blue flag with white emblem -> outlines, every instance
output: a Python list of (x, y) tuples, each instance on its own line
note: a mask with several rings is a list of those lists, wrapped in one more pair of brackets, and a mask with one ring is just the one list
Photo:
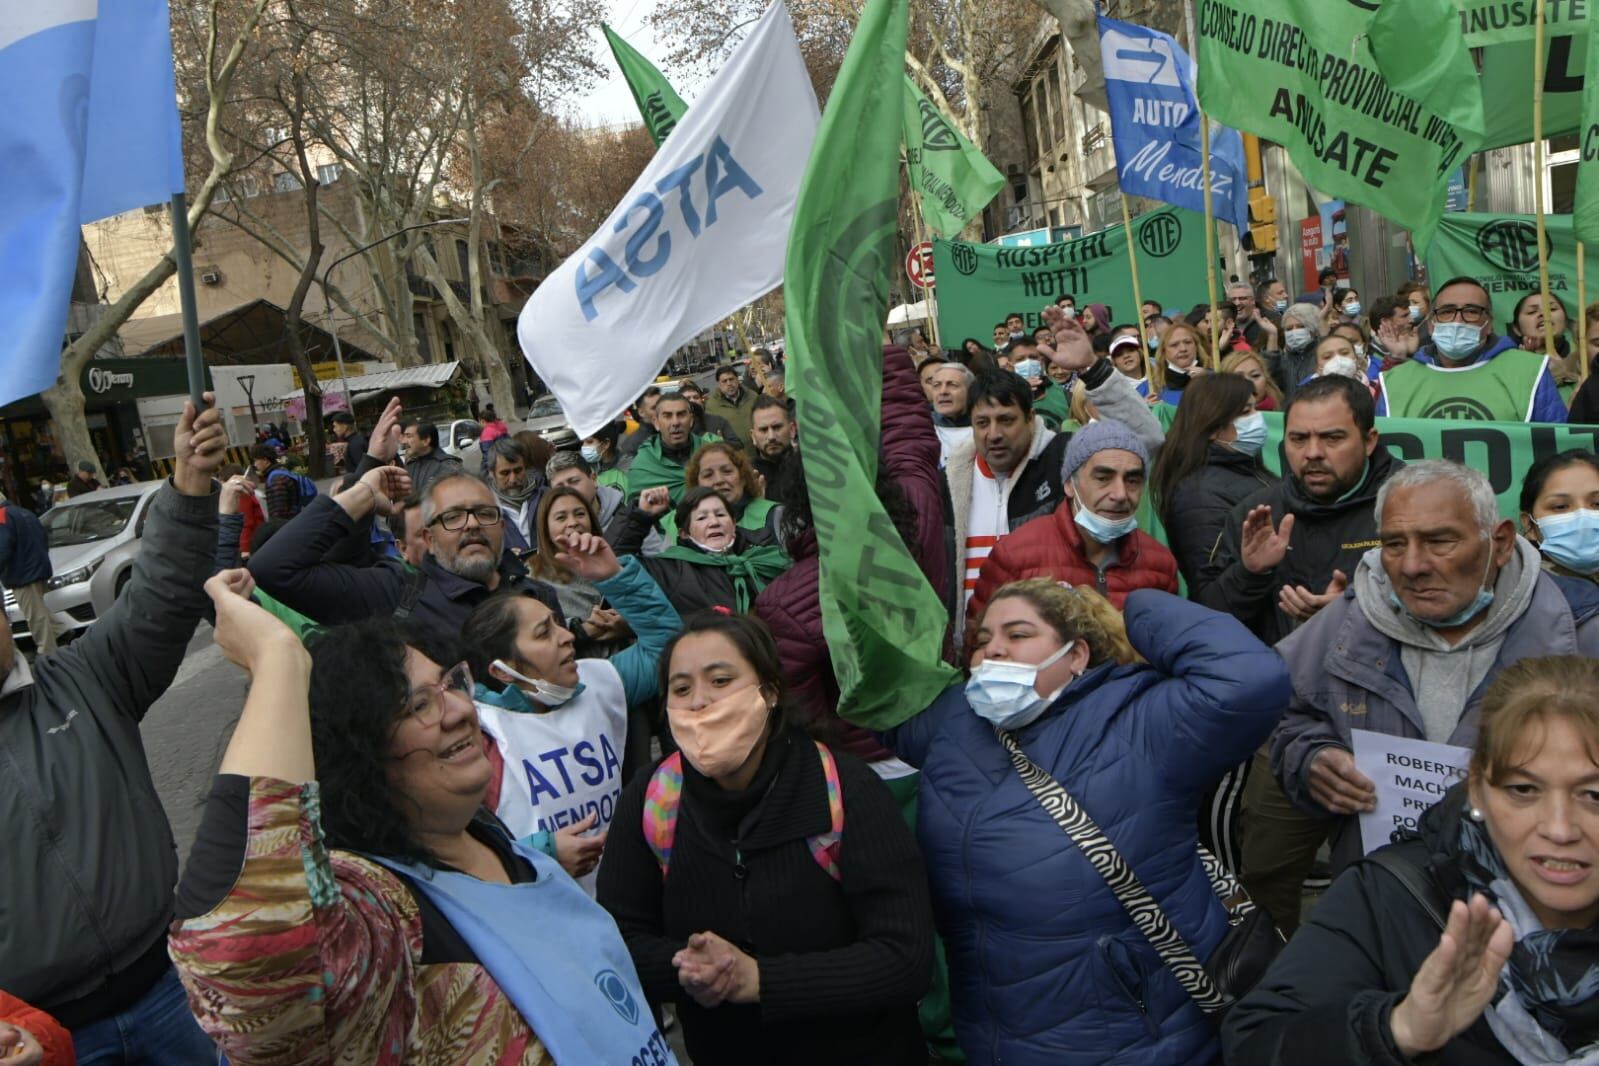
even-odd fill
[(180, 129), (166, 0), (22, 0), (0, 3), (0, 98), (9, 102), (0, 113), (0, 320), (7, 326), (6, 344), (0, 346), (0, 406), (52, 386), (58, 373), (82, 224), (164, 200), (184, 188)]
[[(1120, 187), (1123, 191), (1203, 213), (1202, 120), (1195, 92), (1195, 64), (1171, 36), (1152, 29), (1100, 16), (1098, 20), (1105, 83), (1111, 118)], [(1217, 217), (1233, 223), (1243, 232), (1248, 232), (1248, 186), (1241, 134), (1213, 122), (1211, 129), (1213, 207)]]

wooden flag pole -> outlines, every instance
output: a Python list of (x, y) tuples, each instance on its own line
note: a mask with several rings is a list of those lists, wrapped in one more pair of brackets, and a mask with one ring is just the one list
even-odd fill
[[(933, 286), (924, 279), (923, 292), (923, 301), (930, 313), (926, 321), (928, 328), (925, 335), (935, 348), (941, 348), (941, 343), (938, 336), (936, 320), (936, 298), (933, 292)], [(912, 209), (913, 221), (917, 249), (926, 242), (924, 222), (920, 206), (920, 199), (913, 188), (910, 196)]]
[(1551, 287), (1546, 236), (1546, 205), (1544, 191), (1543, 93), (1546, 32), (1546, 12), (1547, 0), (1537, 0), (1536, 7), (1535, 38), (1533, 72), (1533, 120), (1532, 139), (1535, 155), (1535, 204), (1539, 267), (1540, 297), (1543, 312), (1545, 352), (1552, 361), (1557, 355), (1552, 316)]
[(1577, 336), (1579, 375), (1579, 384), (1585, 382), (1589, 372), (1589, 357), (1587, 341), (1587, 320), (1585, 278), (1585, 244), (1579, 240), (1576, 247), (1578, 305)]
[(1148, 341), (1147, 326), (1142, 310), (1143, 304), (1136, 251), (1136, 242), (1132, 228), (1128, 200), (1125, 192), (1119, 192), (1121, 211), (1125, 237), (1127, 244), (1132, 281), (1133, 297), (1138, 307), (1137, 323), (1142, 350), (1145, 380), (1149, 380), (1151, 355)]
[(1208, 117), (1201, 110), (1199, 116), (1201, 124), (1202, 172), (1206, 239), (1207, 279), (1209, 310), (1208, 318), (1211, 325), (1211, 356), (1213, 366), (1219, 364), (1219, 319), (1214, 310), (1218, 302), (1215, 220), (1213, 208), (1211, 142)]

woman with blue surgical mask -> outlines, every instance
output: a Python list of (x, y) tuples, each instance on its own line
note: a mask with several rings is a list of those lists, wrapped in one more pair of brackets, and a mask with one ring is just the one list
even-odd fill
[(976, 619), (969, 681), (949, 687), (924, 711), (877, 724), (897, 756), (920, 769), (918, 832), (948, 953), (957, 1036), (970, 1061), (1209, 1062), (1218, 1058), (1216, 1029), (1169, 971), (1106, 882), (1023, 779), (1053, 779), (1088, 814), (1200, 959), (1210, 958), (1228, 928), (1226, 913), (1202, 870), (1194, 814), (1207, 790), (1265, 740), (1286, 705), (1290, 685), (1281, 659), (1235, 620), (1166, 593), (1145, 589), (1129, 594), (1123, 618), (1097, 593), (1035, 578), (1001, 586)]
[(1520, 501), (1522, 534), (1540, 550), (1545, 571), (1599, 583), (1599, 457), (1593, 452), (1575, 449), (1542, 458), (1529, 469), (1523, 483)]

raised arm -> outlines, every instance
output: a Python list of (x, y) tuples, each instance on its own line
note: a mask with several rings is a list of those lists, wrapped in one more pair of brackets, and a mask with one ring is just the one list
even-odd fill
[(666, 644), (682, 626), (678, 613), (654, 579), (636, 558), (626, 557), (619, 563), (612, 549), (602, 537), (590, 534), (568, 535), (566, 550), (556, 555), (557, 561), (597, 587), (635, 633), (636, 642), (609, 660), (621, 676), (628, 705), (635, 705), (653, 699), (657, 692), (657, 663)]
[(1197, 793), (1211, 786), (1258, 747), (1282, 715), (1291, 695), (1288, 670), (1277, 652), (1260, 642), (1239, 621), (1163, 592), (1140, 589), (1129, 595), (1124, 610), (1130, 642), (1165, 679), (1150, 694), (1146, 712), (1127, 718), (1136, 740), (1174, 786)]
[(251, 688), (210, 798), (199, 836), (178, 891), (178, 917), (167, 943), (201, 1025), (231, 1060), (274, 1066), (317, 1061), (396, 1062), (393, 1048), (406, 1046), (416, 1009), (415, 972), (421, 949), (421, 924), (414, 902), (391, 874), (372, 863), (327, 853), (321, 836), (308, 704), (310, 658), (288, 628), (247, 599), (249, 576), (240, 570), (217, 575), (206, 584), (217, 613), (217, 640), (226, 657), (251, 674)]
[(219, 413), (212, 405), (199, 414), (187, 403), (174, 434), (175, 460), (173, 476), (148, 502), (148, 516), (130, 580), (114, 604), (81, 638), (40, 662), (43, 674), (84, 675), (92, 685), (91, 691), (103, 691), (118, 711), (140, 719), (172, 682), (207, 603), (201, 584), (213, 571), (217, 546), (218, 502), (212, 477), (225, 459), (226, 437)]
[(265, 593), (325, 625), (365, 619), (394, 609), (403, 593), (403, 580), (388, 567), (357, 567), (324, 561), (328, 552), (352, 533), (353, 527), (373, 512), (405, 498), (410, 490), (410, 479), (400, 468), (389, 466), (371, 471), (353, 486), (333, 497), (318, 496), (250, 559), (250, 571)]

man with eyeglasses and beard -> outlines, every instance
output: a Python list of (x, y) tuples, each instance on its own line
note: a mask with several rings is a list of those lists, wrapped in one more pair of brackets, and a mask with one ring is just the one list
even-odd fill
[(497, 589), (514, 588), (537, 598), (559, 614), (560, 605), (554, 588), (532, 578), (513, 552), (505, 548), (504, 515), (491, 489), (478, 478), (461, 472), (434, 480), (420, 502), (420, 537), (426, 549), (419, 566), (409, 569), (387, 559), (367, 568), (325, 561), (326, 554), (372, 516), (383, 516), (407, 496), (411, 483), (403, 470), (391, 466), (371, 470), (349, 488), (333, 496), (320, 496), (253, 556), (249, 567), (258, 585), (270, 595), (325, 626), (385, 616), (414, 620), (446, 634), (457, 635), (473, 609)]
[(1426, 320), (1432, 338), (1416, 352), (1415, 357), (1381, 374), (1382, 392), (1377, 411), (1378, 416), (1443, 418), (1461, 420), (1556, 423), (1568, 422), (1568, 412), (1543, 351), (1522, 351), (1514, 338), (1496, 336), (1492, 323), (1492, 303), (1486, 288), (1473, 278), (1459, 277), (1447, 281), (1437, 292)]

